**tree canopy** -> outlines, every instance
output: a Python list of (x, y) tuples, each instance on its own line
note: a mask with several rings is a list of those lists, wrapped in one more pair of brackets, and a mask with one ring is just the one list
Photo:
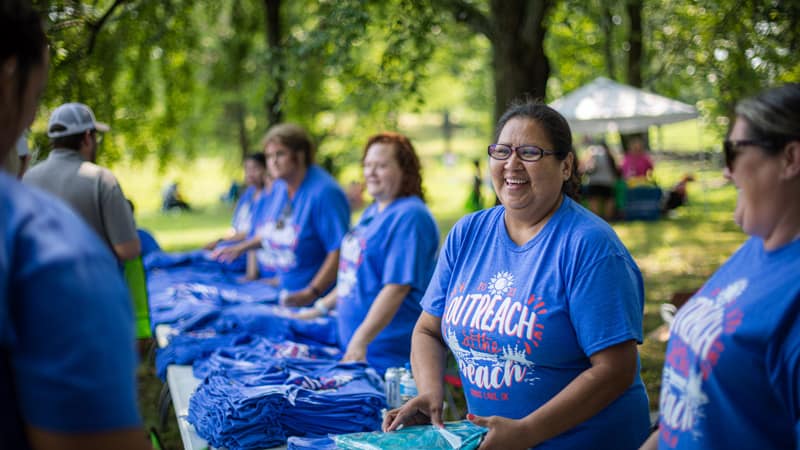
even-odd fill
[[(285, 2), (280, 0), (93, 0), (33, 1), (47, 20), (52, 59), (49, 83), (44, 101), (45, 112), (65, 101), (82, 101), (113, 127), (103, 153), (105, 160), (156, 157), (164, 163), (175, 157), (192, 157), (199, 149), (211, 147), (231, 153), (231, 160), (239, 160), (246, 152), (258, 150), (259, 137), (276, 121), (287, 120), (305, 125), (321, 143), (338, 136), (339, 145), (323, 145), (322, 154), (342, 162), (357, 158), (357, 143), (379, 128), (394, 128), (403, 112), (469, 110), (479, 114), (469, 125), (490, 133), (492, 122), (512, 99), (524, 95), (552, 100), (601, 74), (700, 106), (706, 119), (724, 129), (738, 99), (768, 85), (800, 79), (798, 58), (800, 3), (782, 0), (772, 2), (717, 0), (678, 2), (663, 0), (590, 1), (564, 0), (338, 0)], [(37, 144), (46, 143), (42, 130), (34, 127)]]

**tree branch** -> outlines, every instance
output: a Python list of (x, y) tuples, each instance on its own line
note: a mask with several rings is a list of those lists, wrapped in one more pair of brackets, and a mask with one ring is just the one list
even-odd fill
[(446, 8), (450, 10), (456, 21), (463, 23), (476, 32), (482, 34), (493, 41), (493, 29), (490, 20), (482, 12), (472, 5), (463, 0), (442, 0), (441, 4)]
[(90, 34), (87, 46), (86, 57), (92, 53), (95, 46), (97, 37), (105, 24), (113, 14), (116, 8), (127, 2), (129, 0), (115, 0), (108, 10), (96, 21), (88, 22), (86, 26), (90, 29)]

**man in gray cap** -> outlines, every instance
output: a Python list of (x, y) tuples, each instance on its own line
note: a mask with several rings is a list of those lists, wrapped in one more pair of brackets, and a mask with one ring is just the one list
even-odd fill
[(120, 262), (133, 259), (140, 255), (140, 245), (132, 212), (114, 175), (107, 169), (94, 164), (101, 132), (109, 131), (108, 125), (96, 121), (93, 113), (89, 107), (80, 103), (67, 103), (58, 107), (51, 115), (48, 126), (48, 133), (53, 149), (48, 158), (27, 171), (22, 179), (24, 183), (42, 188), (65, 201), (89, 224), (110, 247)]

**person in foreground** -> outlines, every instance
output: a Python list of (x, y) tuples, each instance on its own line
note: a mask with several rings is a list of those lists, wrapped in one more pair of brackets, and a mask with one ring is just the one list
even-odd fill
[(405, 136), (395, 133), (384, 132), (370, 137), (365, 148), (362, 163), (367, 192), (375, 200), (363, 213), (359, 222), (343, 239), (340, 255), (336, 289), (299, 314), (303, 318), (314, 318), (336, 307), (339, 338), (344, 352), (343, 361), (366, 361), (383, 375), (387, 368), (404, 366), (409, 360), (412, 331), (421, 311), (420, 300), (431, 277), (436, 261), (439, 233), (436, 223), (424, 202), (420, 162), (410, 141)]
[(727, 449), (735, 448), (774, 449), (800, 449), (800, 277), (800, 119), (800, 84), (795, 83), (767, 90), (737, 104), (735, 121), (724, 144), (726, 166), (724, 174), (737, 188), (738, 196), (734, 219), (749, 238), (678, 312), (671, 327), (662, 379), (659, 427), (643, 447), (650, 449)]
[(489, 146), (491, 178), (501, 205), (462, 218), (446, 238), (432, 280), (422, 300), (423, 311), (412, 336), (412, 367), (420, 395), (387, 415), (383, 425), (386, 431), (396, 430), (401, 424), (442, 423), (443, 386), (446, 346), (451, 350), (458, 363), (469, 412), (468, 419), (489, 429), (480, 449), (558, 448), (629, 449), (638, 447), (647, 437), (649, 426), (647, 395), (639, 375), (637, 343), (642, 341), (643, 283), (639, 269), (610, 226), (572, 199), (578, 190), (577, 163), (567, 122), (558, 112), (540, 102), (514, 104), (499, 120), (495, 144)]
[[(23, 185), (7, 174), (0, 173), (0, 335), (0, 449), (109, 449), (134, 450), (149, 448), (137, 409), (133, 321), (127, 289), (112, 252), (89, 227), (65, 204), (44, 192)], [(16, 139), (32, 121), (45, 83), (48, 61), (47, 46), (41, 20), (26, 0), (3, 0), (0, 4), (0, 160), (4, 160)]]

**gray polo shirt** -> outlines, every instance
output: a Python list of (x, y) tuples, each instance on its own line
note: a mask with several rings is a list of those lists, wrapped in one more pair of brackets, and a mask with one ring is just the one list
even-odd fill
[(23, 182), (43, 189), (62, 199), (70, 206), (111, 246), (131, 241), (138, 238), (136, 227), (130, 208), (114, 175), (107, 169), (83, 160), (77, 151), (66, 149), (54, 149), (46, 160), (36, 165), (26, 172), (23, 178)]

